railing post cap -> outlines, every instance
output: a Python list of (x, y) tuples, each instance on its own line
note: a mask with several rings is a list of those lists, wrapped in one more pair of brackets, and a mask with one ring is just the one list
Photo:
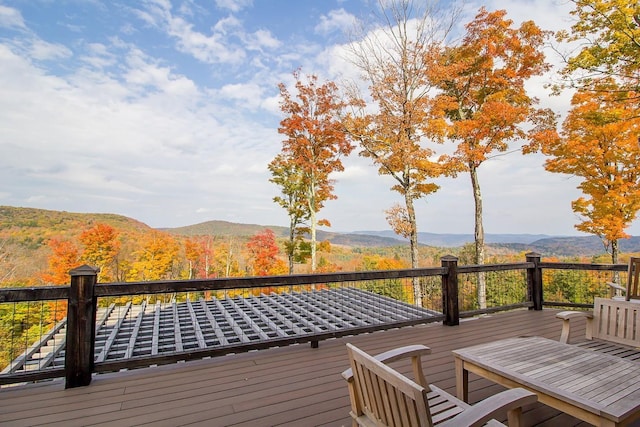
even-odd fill
[(78, 276), (97, 275), (100, 270), (99, 268), (95, 268), (85, 264), (74, 269), (69, 272), (70, 276)]
[(458, 257), (448, 254), (450, 255), (446, 255), (441, 258), (441, 261), (445, 261), (450, 262), (459, 260), (458, 259)]
[(538, 259), (542, 255), (536, 252), (532, 251), (533, 252), (526, 253), (525, 256), (528, 257), (538, 257)]

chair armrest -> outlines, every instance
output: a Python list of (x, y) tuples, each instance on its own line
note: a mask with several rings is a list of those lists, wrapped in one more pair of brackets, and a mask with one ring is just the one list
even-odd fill
[[(387, 351), (374, 356), (373, 357), (377, 360), (384, 363), (389, 363), (407, 358), (411, 358), (415, 377), (415, 381), (429, 391), (429, 388), (423, 373), (420, 358), (423, 355), (427, 355), (431, 353), (431, 349), (429, 347), (422, 345), (409, 345)], [(350, 368), (342, 372), (342, 377), (349, 382), (353, 382), (353, 376), (352, 369)]]
[(626, 292), (626, 287), (624, 286), (622, 286), (616, 283), (610, 282), (605, 283), (610, 287), (616, 290), (623, 291), (621, 292)]
[(590, 322), (593, 318), (593, 313), (585, 311), (564, 311), (556, 314), (556, 318), (563, 320), (562, 330), (559, 342), (567, 344), (569, 342), (571, 330), (571, 319), (578, 318), (587, 318), (587, 338), (590, 339), (592, 338), (591, 329), (591, 322)]
[(509, 426), (518, 426), (522, 425), (520, 420), (523, 406), (537, 402), (537, 398), (536, 394), (522, 388), (514, 388), (494, 395), (478, 403), (451, 419), (441, 424), (440, 427), (477, 426), (482, 426), (496, 416), (500, 417), (507, 413)]
[(611, 298), (615, 298), (617, 296), (625, 295), (627, 291), (627, 290), (626, 286), (623, 286), (617, 283), (611, 282), (606, 282), (610, 289), (609, 290), (609, 295)]

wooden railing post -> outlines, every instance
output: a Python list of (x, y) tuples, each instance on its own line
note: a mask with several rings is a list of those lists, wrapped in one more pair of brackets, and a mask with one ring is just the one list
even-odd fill
[(459, 324), (458, 284), (458, 277), (457, 268), (458, 258), (451, 255), (447, 255), (441, 258), (441, 266), (447, 268), (447, 274), (442, 276), (442, 288), (443, 310), (445, 318), (443, 324), (450, 326), (454, 326)]
[(65, 371), (66, 379), (65, 388), (69, 388), (90, 385), (94, 364), (95, 336), (96, 306), (97, 299), (94, 295), (94, 286), (97, 281), (98, 269), (85, 265), (70, 271), (71, 281), (68, 303), (65, 360)]
[(526, 253), (526, 261), (534, 263), (534, 267), (527, 269), (527, 277), (528, 299), (529, 301), (533, 302), (533, 306), (529, 309), (538, 310), (542, 310), (543, 302), (543, 287), (542, 270), (539, 265), (541, 260), (541, 255), (534, 252)]

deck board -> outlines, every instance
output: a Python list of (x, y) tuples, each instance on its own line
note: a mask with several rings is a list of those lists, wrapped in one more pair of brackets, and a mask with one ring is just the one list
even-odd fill
[[(562, 324), (555, 317), (556, 310), (531, 311), (524, 309), (463, 321), (456, 327), (429, 324), (325, 341), (315, 350), (304, 344), (130, 371), (97, 375), (88, 387), (65, 390), (62, 380), (0, 389), (0, 424), (8, 426), (28, 426), (145, 425), (164, 426), (187, 425), (226, 426), (350, 426), (347, 386), (340, 374), (348, 365), (345, 343), (350, 342), (373, 354), (406, 344), (423, 344), (432, 348), (432, 354), (424, 358), (424, 370), (428, 380), (451, 393), (455, 393), (455, 374), (451, 350), (504, 338), (526, 335), (537, 335), (558, 340)], [(525, 420), (527, 426), (586, 426), (580, 421), (539, 404), (526, 409)], [(476, 402), (500, 391), (502, 387), (470, 374), (470, 402)], [(409, 363), (393, 366), (405, 374), (412, 372)], [(584, 325), (580, 322), (574, 336), (584, 335)]]

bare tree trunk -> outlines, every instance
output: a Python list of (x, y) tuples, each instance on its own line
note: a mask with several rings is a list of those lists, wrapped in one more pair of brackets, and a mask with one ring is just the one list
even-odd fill
[(294, 220), (291, 218), (289, 230), (289, 245), (287, 249), (288, 262), (289, 266), (289, 275), (293, 274), (294, 268), (294, 256), (296, 247), (295, 242), (295, 229), (296, 225)]
[(611, 241), (611, 251), (612, 263), (617, 265), (618, 261), (619, 249), (618, 245), (618, 241), (617, 239)]
[(316, 252), (316, 233), (317, 223), (316, 214), (315, 210), (311, 209), (310, 214), (310, 231), (311, 245), (310, 243), (311, 249), (311, 272), (315, 272), (317, 267)]
[[(475, 204), (475, 228), (474, 232), (475, 242), (475, 263), (479, 265), (484, 264), (485, 257), (483, 220), (482, 199), (480, 187), (477, 172), (477, 167), (471, 163), (469, 168)], [(477, 272), (477, 295), (478, 305), (480, 309), (486, 309), (486, 280), (484, 272)]]
[[(405, 195), (405, 200), (410, 227), (411, 228), (410, 237), (411, 265), (413, 269), (418, 268), (418, 262), (419, 254), (418, 250), (417, 227), (414, 204), (413, 203), (413, 199), (407, 195)], [(414, 303), (419, 307), (423, 307), (423, 292), (417, 277), (412, 280), (414, 299)]]
[(228, 250), (226, 259), (225, 276), (226, 277), (230, 277), (231, 263), (233, 254), (232, 251), (232, 240), (231, 238), (229, 239)]

